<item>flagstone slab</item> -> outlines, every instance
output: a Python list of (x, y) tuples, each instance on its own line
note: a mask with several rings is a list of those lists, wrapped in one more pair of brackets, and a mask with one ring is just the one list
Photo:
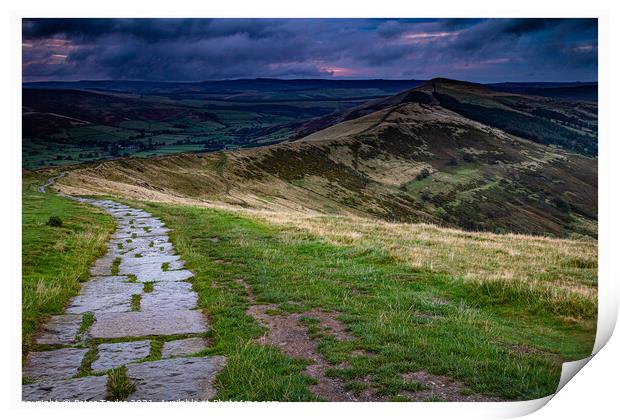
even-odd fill
[(22, 373), (24, 377), (36, 379), (55, 379), (70, 378), (79, 372), (78, 370), (81, 365), (82, 359), (89, 349), (83, 348), (61, 348), (61, 349), (39, 352), (31, 352), (28, 354), (27, 361), (23, 369)]
[(156, 281), (165, 282), (175, 282), (188, 280), (189, 278), (193, 277), (193, 273), (188, 270), (170, 270), (163, 272), (156, 277)]
[(122, 256), (134, 258), (136, 254), (140, 253), (143, 257), (169, 255), (175, 255), (172, 244), (168, 240), (167, 236), (154, 236), (152, 237), (147, 237), (133, 238), (130, 244), (121, 239), (122, 240), (116, 240), (121, 243), (123, 247), (121, 251)]
[(152, 217), (146, 218), (125, 217), (121, 217), (117, 219), (118, 226), (123, 227), (146, 228), (159, 228), (164, 226), (164, 223), (160, 220)]
[(44, 327), (42, 332), (36, 339), (36, 344), (47, 345), (68, 345), (76, 343), (76, 339), (82, 320), (82, 316), (74, 314), (65, 314), (51, 317)]
[(104, 401), (106, 397), (107, 376), (89, 376), (72, 379), (49, 382), (44, 382), (22, 386), (22, 401), (69, 401), (73, 402), (86, 401)]
[(183, 281), (193, 277), (193, 273), (188, 270), (173, 270), (163, 271), (161, 263), (154, 263), (146, 264), (135, 266), (123, 266), (119, 268), (120, 273), (126, 275), (130, 274), (135, 275), (138, 282), (167, 281)]
[(115, 217), (120, 217), (118, 218), (127, 217), (134, 219), (137, 218), (148, 218), (153, 216), (149, 213), (142, 210), (133, 209), (129, 207), (124, 208), (120, 207), (114, 208), (108, 207), (108, 211)]
[(215, 376), (225, 366), (226, 358), (222, 356), (211, 356), (198, 358), (182, 358), (168, 359), (151, 362), (129, 365), (127, 367), (127, 375), (136, 384), (136, 391), (128, 397), (129, 401), (143, 400), (150, 401), (206, 401), (214, 398), (216, 393), (214, 385)]
[(113, 239), (127, 238), (138, 237), (145, 237), (160, 236), (169, 233), (170, 229), (162, 227), (152, 229), (148, 232), (141, 228), (121, 227), (112, 235)]
[(149, 356), (151, 344), (147, 339), (143, 341), (139, 341), (112, 343), (102, 343), (97, 346), (98, 354), (98, 358), (92, 363), (91, 367), (93, 372), (101, 372), (134, 362)]
[(203, 333), (207, 331), (206, 323), (207, 321), (203, 314), (199, 311), (185, 310), (179, 310), (175, 311), (151, 311), (147, 312), (143, 311), (116, 313), (105, 313), (98, 316), (94, 324), (91, 328), (89, 335), (93, 338), (111, 338), (155, 336), (160, 336), (182, 334)]
[(96, 260), (90, 268), (89, 271), (92, 276), (108, 276), (112, 274), (111, 269), (116, 256), (109, 252), (106, 255)]
[(168, 246), (141, 246), (127, 247), (125, 251), (122, 254), (123, 257), (128, 258), (137, 258), (136, 255), (139, 254), (144, 258), (159, 256), (172, 256), (175, 254), (170, 243)]
[(161, 355), (162, 358), (167, 358), (179, 356), (188, 356), (199, 352), (203, 350), (207, 347), (207, 341), (203, 338), (197, 337), (190, 338), (165, 342), (162, 348)]
[(162, 311), (188, 309), (192, 309), (196, 308), (198, 301), (198, 297), (197, 293), (193, 291), (191, 283), (185, 282), (156, 282), (153, 287), (153, 291), (148, 293), (144, 293), (141, 298), (141, 311)]
[(85, 283), (80, 294), (72, 298), (66, 310), (67, 313), (79, 314), (92, 311), (96, 317), (98, 313), (105, 312), (124, 312), (131, 311), (131, 300), (133, 294), (140, 294), (143, 289), (143, 284), (109, 280), (112, 278), (122, 278), (127, 279), (127, 276), (113, 276), (109, 277), (99, 277)]
[(131, 269), (139, 270), (141, 266), (150, 265), (157, 265), (161, 266), (164, 262), (169, 264), (181, 258), (177, 255), (166, 255), (158, 254), (158, 255), (138, 257), (133, 257), (123, 256), (119, 268), (119, 272), (125, 272)]
[(176, 270), (180, 270), (184, 268), (185, 266), (184, 261), (179, 259), (178, 260), (172, 261), (169, 263), (168, 267), (168, 271)]

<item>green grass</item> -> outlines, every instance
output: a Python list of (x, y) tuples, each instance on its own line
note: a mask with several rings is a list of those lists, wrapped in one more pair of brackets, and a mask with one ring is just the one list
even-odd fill
[[(112, 217), (97, 209), (56, 195), (36, 192), (36, 187), (44, 182), (46, 177), (42, 175), (26, 175), (23, 180), (22, 203), (22, 336), (22, 351), (25, 355), (31, 349), (33, 336), (41, 322), (49, 315), (61, 314), (68, 300), (79, 292), (81, 282), (89, 279), (88, 269), (91, 263), (105, 252), (107, 241), (114, 228), (114, 223)], [(62, 216), (63, 227), (52, 227), (45, 224), (51, 216)]]
[[(140, 203), (142, 207), (163, 219), (173, 230), (171, 238), (188, 267), (195, 272), (194, 287), (199, 294), (199, 306), (210, 314), (212, 321), (211, 337), (214, 343), (209, 353), (227, 355), (228, 364), (217, 380), (218, 398), (226, 400), (315, 400), (308, 389), (311, 379), (303, 376), (304, 362), (286, 357), (277, 349), (258, 345), (254, 340), (265, 331), (245, 312), (248, 307), (247, 292), (235, 281), (241, 277), (251, 286), (257, 303), (293, 304), (298, 312), (315, 307), (340, 312), (341, 320), (355, 337), (354, 341), (340, 342), (327, 335), (319, 336), (319, 350), (334, 367), (328, 371), (331, 376), (339, 377), (353, 389), (359, 378), (372, 377), (372, 387), (388, 398), (395, 398), (399, 392), (418, 389), (420, 384), (404, 383), (400, 374), (423, 370), (464, 382), (472, 392), (513, 400), (537, 398), (551, 394), (557, 386), (563, 360), (575, 360), (590, 354), (595, 333), (594, 323), (572, 323), (563, 321), (560, 315), (543, 307), (532, 311), (532, 299), (540, 298), (517, 293), (506, 297), (493, 288), (483, 291), (474, 287), (466, 287), (459, 277), (426, 269), (415, 269), (398, 260), (379, 244), (359, 246), (330, 243), (318, 236), (215, 210), (158, 204)], [(370, 352), (374, 357), (351, 355), (355, 349)], [(536, 349), (530, 352), (514, 351), (516, 344)], [(342, 362), (348, 362), (348, 367), (336, 368)], [(306, 318), (305, 322), (311, 329), (313, 321)], [(219, 242), (209, 241), (210, 237), (219, 237)], [(218, 287), (210, 286), (215, 278)]]
[(136, 390), (135, 384), (131, 381), (127, 375), (125, 365), (117, 368), (109, 370), (107, 374), (108, 377), (107, 382), (107, 391), (106, 400), (111, 401), (120, 401), (124, 400), (132, 393)]
[(118, 257), (113, 260), (111, 268), (111, 275), (115, 276), (119, 275), (119, 266), (120, 268), (121, 259), (122, 258)]
[(92, 374), (92, 365), (98, 357), (98, 353), (97, 346), (93, 344), (91, 344), (88, 351), (85, 355), (78, 370), (77, 377), (86, 376)]
[(94, 314), (90, 312), (87, 312), (83, 314), (82, 319), (77, 335), (78, 341), (82, 341), (81, 340), (83, 336), (86, 332), (94, 323), (96, 319), (95, 318)]
[(134, 311), (139, 311), (140, 309), (141, 299), (141, 295), (139, 294), (133, 294), (131, 297), (131, 310)]

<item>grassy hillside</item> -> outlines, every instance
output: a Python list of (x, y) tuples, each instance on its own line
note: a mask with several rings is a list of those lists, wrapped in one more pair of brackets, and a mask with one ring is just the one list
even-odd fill
[(598, 100), (598, 82), (592, 82), (558, 83), (513, 83), (508, 82), (504, 83), (498, 83), (487, 85), (489, 88), (503, 92), (510, 92), (561, 99), (575, 100), (597, 102)]
[[(71, 297), (80, 291), (80, 282), (89, 279), (88, 268), (95, 258), (105, 252), (107, 241), (114, 228), (113, 218), (99, 210), (56, 195), (39, 193), (35, 189), (47, 180), (47, 174), (27, 174), (23, 181), (22, 204), (22, 350), (24, 354), (28, 352), (32, 344), (32, 338), (41, 322), (49, 315), (62, 313), (65, 305)], [(51, 216), (61, 217), (62, 226), (50, 226), (48, 222)]]
[(254, 209), (312, 211), (321, 213), (369, 216), (389, 221), (424, 222), (475, 230), (568, 236), (573, 234), (596, 236), (597, 204), (597, 163), (596, 159), (529, 141), (464, 117), (438, 105), (420, 103), (416, 95), (415, 101), (400, 103), (403, 98), (394, 98), (395, 106), (340, 123), (295, 142), (254, 149), (210, 154), (183, 155), (150, 159), (129, 159), (110, 162), (73, 171), (61, 184), (64, 191), (84, 194), (99, 193), (139, 198), (241, 206)]
[(598, 152), (598, 139), (597, 104), (588, 102), (564, 101), (532, 96), (505, 94), (491, 91), (477, 85), (440, 79), (433, 82), (424, 89), (435, 97), (441, 106), (456, 112), (466, 117), (503, 130), (511, 134), (543, 144), (554, 145), (589, 156), (596, 156)]
[(537, 96), (522, 86), (525, 91), (512, 93), (495, 90), (480, 84), (440, 78), (435, 78), (417, 87), (387, 98), (373, 100), (359, 106), (312, 120), (302, 125), (296, 132), (307, 135), (341, 122), (355, 119), (380, 110), (384, 110), (407, 103), (439, 106), (453, 111), (465, 117), (492, 127), (498, 128), (511, 134), (543, 144), (559, 147), (589, 156), (597, 156), (598, 108), (596, 102), (575, 100)]
[[(409, 378), (421, 370), (437, 378), (449, 377), (458, 382), (450, 399), (531, 399), (551, 394), (556, 389), (562, 362), (590, 355), (595, 334), (597, 249), (595, 241), (573, 241), (510, 235), (476, 234), (421, 225), (378, 223), (353, 217), (301, 217), (296, 213), (269, 213), (234, 212), (187, 206), (145, 202), (131, 202), (161, 217), (172, 230), (171, 238), (188, 267), (195, 271), (194, 288), (200, 294), (200, 306), (210, 314), (212, 322), (212, 353), (228, 355), (228, 366), (218, 378), (218, 398), (238, 400), (312, 400), (317, 397), (307, 391), (317, 383), (309, 380), (302, 361), (284, 356), (293, 348), (315, 348), (326, 362), (322, 381), (333, 382), (361, 400), (416, 400), (424, 396), (425, 384)], [(256, 314), (283, 323), (298, 316), (311, 341), (298, 332), (294, 341), (262, 347), (260, 339), (265, 330), (257, 322)], [(320, 330), (321, 320), (329, 314), (332, 330)], [(432, 400), (441, 400), (440, 395), (426, 396)]]

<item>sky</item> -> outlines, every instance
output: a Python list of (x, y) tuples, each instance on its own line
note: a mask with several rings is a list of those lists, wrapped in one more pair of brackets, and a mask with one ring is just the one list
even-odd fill
[(22, 68), (24, 81), (59, 80), (109, 80), (194, 81), (244, 78), (419, 79), (442, 77), (485, 83), (508, 81), (553, 81), (564, 82), (597, 80), (598, 32), (596, 19), (201, 19), (69, 19), (46, 18), (22, 20)]

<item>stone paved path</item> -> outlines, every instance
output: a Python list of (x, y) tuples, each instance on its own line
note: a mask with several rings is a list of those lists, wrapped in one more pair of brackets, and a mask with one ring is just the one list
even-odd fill
[[(167, 235), (169, 231), (159, 219), (144, 211), (111, 201), (69, 197), (75, 200), (99, 207), (110, 213), (117, 221), (117, 230), (112, 237), (107, 254), (96, 261), (90, 269), (92, 277), (83, 286), (80, 294), (71, 299), (65, 314), (51, 317), (35, 341), (41, 350), (30, 353), (23, 369), (23, 376), (31, 383), (22, 386), (22, 398), (29, 401), (70, 400), (83, 401), (102, 400), (106, 399), (107, 371), (120, 366), (127, 366), (127, 375), (137, 388), (127, 400), (175, 401), (180, 400), (209, 400), (215, 396), (214, 377), (224, 366), (225, 358), (221, 356), (191, 357), (206, 348), (207, 318), (196, 308), (198, 297), (188, 280), (193, 274), (184, 268), (184, 262), (176, 255)], [(43, 192), (63, 174), (39, 188)], [(89, 319), (95, 319), (85, 331), (80, 331)]]

